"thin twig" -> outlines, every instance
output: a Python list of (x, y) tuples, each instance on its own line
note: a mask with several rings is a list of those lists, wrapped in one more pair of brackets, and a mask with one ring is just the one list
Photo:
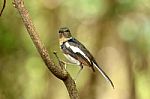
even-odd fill
[(53, 53), (56, 57), (58, 61), (60, 66), (61, 66), (62, 69), (66, 69), (66, 62), (63, 61), (59, 59), (59, 58), (56, 51), (53, 52)]
[(14, 2), (13, 1), (14, 7), (19, 11), (19, 15), (20, 14), (24, 24), (33, 42), (41, 57), (48, 68), (55, 76), (63, 81), (68, 91), (70, 98), (71, 99), (79, 99), (78, 90), (77, 92), (76, 86), (74, 81), (69, 74), (65, 69), (61, 69), (60, 66), (56, 66), (52, 60), (50, 58), (48, 52), (44, 46), (44, 45), (41, 41), (38, 33), (35, 28), (28, 12), (28, 11), (24, 5), (24, 4), (23, 0), (13, 0)]
[(6, 0), (4, 0), (3, 5), (3, 6), (0, 12), (0, 16), (1, 16), (3, 12), (6, 5)]
[(63, 65), (62, 63), (58, 56), (56, 51), (53, 52), (53, 53), (56, 57), (58, 61), (60, 66), (63, 68), (64, 63)]

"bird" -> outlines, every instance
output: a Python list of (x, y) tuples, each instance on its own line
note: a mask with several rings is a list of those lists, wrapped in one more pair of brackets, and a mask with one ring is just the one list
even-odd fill
[(72, 35), (68, 27), (63, 27), (59, 29), (59, 42), (60, 48), (62, 51), (64, 55), (69, 61), (71, 63), (77, 65), (78, 65), (82, 68), (79, 71), (77, 75), (80, 73), (83, 68), (83, 66), (89, 66), (93, 71), (94, 73), (95, 71), (95, 67), (102, 75), (110, 84), (114, 89), (114, 85), (112, 81), (103, 70), (97, 63), (93, 56), (92, 55), (86, 47), (80, 42), (75, 38)]

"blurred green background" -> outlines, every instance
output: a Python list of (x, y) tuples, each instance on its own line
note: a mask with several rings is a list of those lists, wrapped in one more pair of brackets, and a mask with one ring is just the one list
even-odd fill
[[(98, 72), (93, 73), (91, 69), (87, 67), (84, 68), (76, 82), (80, 95), (81, 99), (150, 99), (150, 0), (25, 0), (25, 4), (28, 9), (35, 26), (43, 42), (47, 48), (51, 57), (57, 63), (56, 59), (52, 53), (54, 50), (58, 52), (59, 57), (64, 60), (66, 60), (63, 56), (59, 48), (58, 39), (58, 31), (60, 27), (66, 26), (70, 28), (72, 35), (82, 42), (90, 51), (104, 70), (114, 82), (115, 86), (114, 91), (111, 87)], [(17, 11), (13, 6), (12, 1), (7, 1), (6, 7), (0, 20), (0, 99), (69, 99), (67, 91), (63, 83), (51, 74), (41, 59), (30, 38), (23, 24), (20, 16)], [(79, 69), (79, 66), (69, 65), (67, 69), (74, 79)], [(0, 0), (0, 6), (1, 8), (4, 0)]]

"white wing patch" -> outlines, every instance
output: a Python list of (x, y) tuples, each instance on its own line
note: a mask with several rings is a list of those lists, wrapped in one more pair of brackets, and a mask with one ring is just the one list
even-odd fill
[(68, 47), (70, 47), (73, 52), (76, 53), (78, 52), (79, 53), (82, 55), (90, 62), (90, 59), (86, 56), (82, 50), (77, 47), (73, 46), (72, 46), (67, 42), (65, 43), (66, 47), (70, 48)]
[(67, 42), (65, 43), (66, 47), (68, 47), (69, 49), (70, 45), (68, 42)]

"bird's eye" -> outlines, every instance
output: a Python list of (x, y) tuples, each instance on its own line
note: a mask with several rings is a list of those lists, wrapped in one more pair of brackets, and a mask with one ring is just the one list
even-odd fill
[(63, 33), (64, 32), (60, 30), (59, 33)]
[(68, 29), (64, 31), (66, 32), (71, 32), (68, 30)]

